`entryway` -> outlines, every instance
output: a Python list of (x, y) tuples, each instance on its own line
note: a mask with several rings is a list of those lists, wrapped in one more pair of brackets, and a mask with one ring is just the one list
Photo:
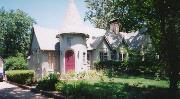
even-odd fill
[(68, 72), (73, 72), (75, 69), (75, 56), (73, 51), (71, 50), (69, 50), (65, 52), (65, 70), (66, 74)]

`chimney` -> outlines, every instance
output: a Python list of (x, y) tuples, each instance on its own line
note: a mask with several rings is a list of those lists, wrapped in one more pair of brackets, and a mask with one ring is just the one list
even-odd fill
[(110, 32), (117, 34), (119, 33), (119, 28), (120, 28), (119, 24), (117, 20), (114, 20), (109, 22), (110, 26), (109, 24)]

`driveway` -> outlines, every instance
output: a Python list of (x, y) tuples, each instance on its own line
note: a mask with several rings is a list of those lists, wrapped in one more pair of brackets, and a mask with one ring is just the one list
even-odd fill
[(4, 82), (0, 82), (0, 99), (48, 99), (47, 97), (40, 95), (42, 94), (37, 94), (33, 93), (29, 90), (27, 90), (23, 89), (11, 84)]

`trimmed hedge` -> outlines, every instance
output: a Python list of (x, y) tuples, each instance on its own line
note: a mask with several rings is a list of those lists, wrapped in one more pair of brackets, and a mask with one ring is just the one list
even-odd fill
[(13, 82), (20, 84), (31, 84), (33, 82), (35, 73), (34, 70), (9, 70), (11, 71), (6, 71), (7, 80)]

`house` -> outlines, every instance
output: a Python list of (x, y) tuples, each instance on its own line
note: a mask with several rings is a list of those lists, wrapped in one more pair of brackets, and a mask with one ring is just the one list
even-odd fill
[(4, 73), (3, 69), (4, 67), (4, 61), (2, 57), (0, 55), (0, 73)]
[(46, 74), (50, 72), (59, 72), (63, 74), (69, 72), (77, 72), (77, 73), (91, 69), (93, 69), (93, 63), (97, 61), (112, 60), (124, 60), (125, 56), (128, 56), (128, 54), (123, 48), (123, 41), (130, 45), (131, 48), (141, 48), (142, 44), (145, 40), (145, 35), (140, 34), (139, 31), (130, 33), (119, 32), (119, 26), (116, 21), (112, 21), (108, 30), (101, 29), (89, 27), (84, 24), (77, 9), (74, 1), (70, 0), (69, 5), (64, 18), (64, 22), (62, 26), (59, 30), (55, 30), (46, 28), (36, 25), (33, 26), (32, 31), (31, 45), (30, 50), (30, 54), (28, 58), (29, 66), (30, 69), (35, 69), (37, 77), (41, 77)]

